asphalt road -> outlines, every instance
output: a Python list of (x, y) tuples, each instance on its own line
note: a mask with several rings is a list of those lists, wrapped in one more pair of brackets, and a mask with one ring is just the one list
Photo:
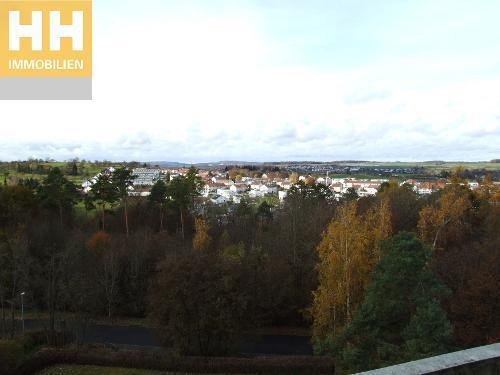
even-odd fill
[[(159, 347), (160, 344), (154, 335), (151, 329), (145, 327), (131, 326), (93, 325), (88, 325), (83, 332), (80, 328), (84, 342), (147, 347)], [(309, 341), (309, 337), (305, 336), (273, 335), (253, 335), (251, 336), (246, 336), (240, 346), (239, 353), (247, 355), (312, 355), (312, 348)], [(42, 329), (47, 326), (47, 322), (42, 320), (25, 320), (25, 326), (26, 330), (33, 330)]]

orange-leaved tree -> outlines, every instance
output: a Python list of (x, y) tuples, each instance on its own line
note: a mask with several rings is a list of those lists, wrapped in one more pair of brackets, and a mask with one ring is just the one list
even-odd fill
[(351, 321), (354, 311), (362, 299), (369, 280), (370, 273), (380, 257), (379, 241), (388, 238), (391, 234), (391, 223), (389, 207), (385, 200), (361, 216), (357, 211), (357, 203), (351, 201), (343, 204), (338, 210), (334, 218), (328, 227), (318, 247), (320, 261), (317, 268), (319, 283), (318, 287), (313, 293), (313, 304), (310, 311), (313, 321), (313, 336), (315, 340), (320, 340), (328, 336), (335, 336)]

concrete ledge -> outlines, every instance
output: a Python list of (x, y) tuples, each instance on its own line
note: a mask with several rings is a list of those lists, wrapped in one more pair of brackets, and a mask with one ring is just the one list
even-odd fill
[(446, 375), (470, 375), (496, 375), (500, 374), (500, 343), (474, 348), (419, 360), (402, 364), (365, 372), (358, 374), (371, 375), (398, 375), (402, 374), (409, 375), (433, 374)]

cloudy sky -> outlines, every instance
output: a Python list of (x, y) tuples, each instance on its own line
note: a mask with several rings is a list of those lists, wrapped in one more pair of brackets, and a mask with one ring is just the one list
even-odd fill
[(36, 157), (130, 160), (162, 160), (192, 162), (227, 160), (267, 161), (278, 160), (331, 160), (352, 159), (375, 160), (487, 160), (500, 157), (500, 1), (496, 0), (187, 0), (95, 0), (94, 5), (94, 100), (90, 102), (0, 102), (0, 159), (7, 160)]

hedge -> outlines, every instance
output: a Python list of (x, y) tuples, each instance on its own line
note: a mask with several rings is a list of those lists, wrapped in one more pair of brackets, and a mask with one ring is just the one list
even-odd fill
[(43, 348), (22, 364), (6, 374), (11, 375), (30, 375), (51, 366), (60, 364), (87, 365), (132, 368), (165, 371), (195, 373), (223, 373), (268, 374), (334, 374), (334, 361), (329, 357), (293, 356), (243, 358), (237, 357), (233, 358), (205, 357), (179, 357), (171, 355), (162, 350), (150, 349), (131, 350), (117, 349), (95, 345), (93, 346), (67, 348), (63, 349)]

